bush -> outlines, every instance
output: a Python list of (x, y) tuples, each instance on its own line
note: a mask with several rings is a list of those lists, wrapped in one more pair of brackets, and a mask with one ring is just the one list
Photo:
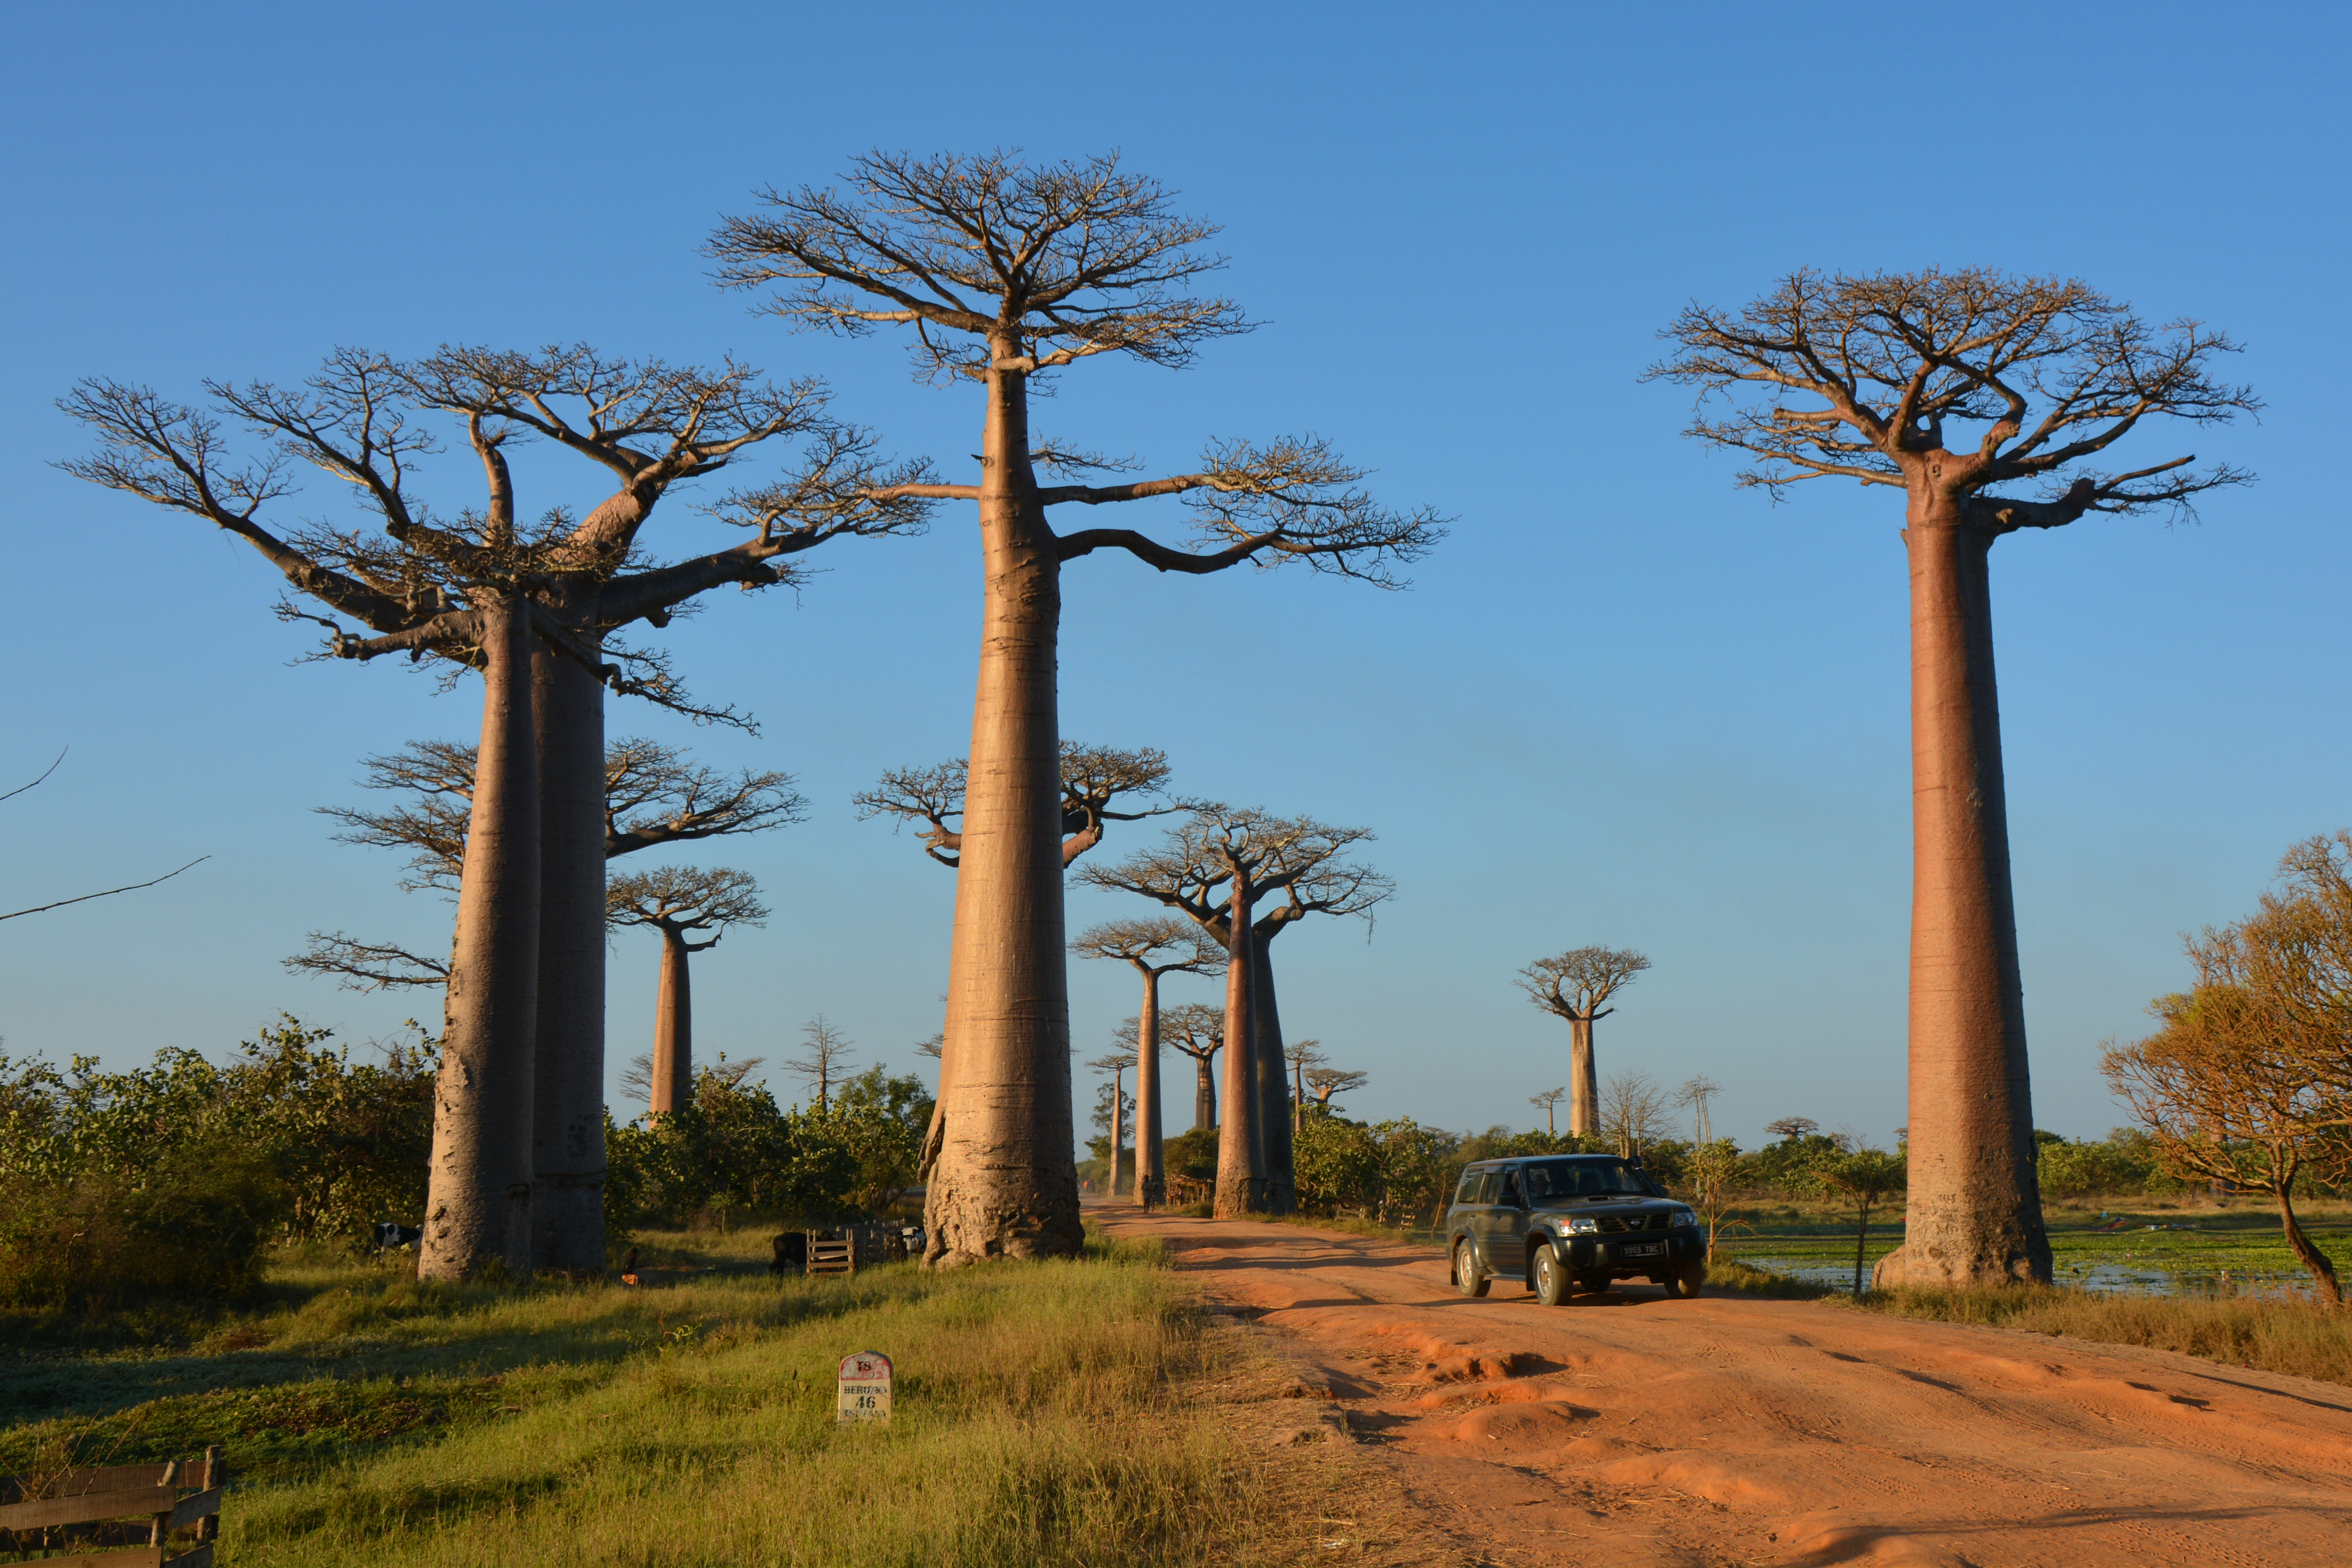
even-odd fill
[(265, 1249), (287, 1208), (286, 1194), (259, 1159), (231, 1157), (216, 1160), (182, 1158), (148, 1173), (143, 1182), (100, 1171), (81, 1172), (63, 1181), (16, 1180), (0, 1188), (0, 1304), (27, 1307), (110, 1308), (149, 1297), (195, 1297), (231, 1301), (250, 1298), (259, 1286)]

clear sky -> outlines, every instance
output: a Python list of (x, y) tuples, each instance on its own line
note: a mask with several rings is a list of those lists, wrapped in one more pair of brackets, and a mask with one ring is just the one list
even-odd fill
[[(1602, 1067), (1723, 1083), (1717, 1124), (1747, 1143), (1790, 1113), (1885, 1141), (1902, 1120), (1909, 831), (1906, 576), (1895, 495), (1802, 486), (1781, 507), (1732, 487), (1733, 461), (1680, 437), (1687, 395), (1636, 379), (1684, 301), (1742, 302), (1788, 269), (1973, 265), (2078, 275), (2158, 319), (2200, 317), (2247, 345), (2230, 367), (2269, 402), (2260, 424), (2136, 435), (2132, 456), (2229, 458), (2260, 473), (2188, 527), (2104, 517), (1998, 546), (1993, 571), (2015, 876), (2038, 1121), (2077, 1136), (2114, 1123), (2095, 1051), (2185, 977), (2177, 934), (2245, 910), (2291, 840), (2348, 826), (2342, 392), (2347, 320), (2346, 14), (2322, 6), (1962, 8), (1264, 6), (89, 6), (18, 12), (0, 98), (9, 181), (0, 452), (20, 489), (6, 512), (5, 783), (71, 751), (51, 782), (0, 806), (0, 905), (14, 908), (213, 858), (163, 887), (0, 926), (0, 1049), (131, 1065), (167, 1044), (221, 1053), (281, 1009), (363, 1041), (438, 1001), (349, 994), (279, 968), (312, 927), (443, 943), (447, 906), (394, 889), (395, 857), (333, 844), (315, 805), (354, 802), (358, 758), (413, 738), (472, 735), (478, 687), (444, 695), (404, 664), (298, 663), (316, 631), (274, 621), (275, 574), (235, 540), (50, 468), (86, 442), (51, 400), (100, 373), (194, 396), (203, 377), (299, 379), (331, 348), (560, 342), (828, 377), (840, 411), (960, 475), (979, 441), (978, 393), (916, 385), (898, 343), (798, 336), (709, 286), (700, 240), (760, 186), (827, 181), (865, 148), (1123, 153), (1223, 228), (1224, 285), (1265, 326), (1180, 372), (1087, 365), (1038, 414), (1045, 433), (1173, 468), (1212, 438), (1316, 430), (1371, 469), (1382, 497), (1459, 520), (1403, 595), (1287, 571), (1186, 581), (1098, 555), (1065, 573), (1064, 733), (1168, 752), (1182, 791), (1371, 826), (1399, 893), (1377, 922), (1301, 929), (1276, 947), (1286, 1027), (1372, 1076), (1349, 1110), (1466, 1127), (1534, 1119), (1526, 1096), (1565, 1080), (1567, 1034), (1510, 984), (1528, 959), (1589, 942), (1641, 948), (1654, 963), (1599, 1031)], [(927, 538), (829, 545), (802, 595), (723, 595), (667, 636), (695, 690), (756, 713), (756, 739), (614, 702), (611, 732), (658, 735), (719, 764), (789, 768), (815, 805), (807, 824), (699, 856), (756, 872), (776, 915), (696, 961), (698, 1049), (775, 1058), (819, 1011), (894, 1067), (938, 1026), (952, 879), (847, 800), (882, 769), (963, 751), (977, 647), (977, 547), (968, 512), (948, 509)], [(615, 940), (609, 1026), (614, 1073), (649, 1040), (657, 943), (635, 931)], [(1079, 964), (1071, 977), (1075, 1039), (1091, 1056), (1135, 1005), (1129, 972)], [(520, 466), (526, 508), (594, 500), (593, 474), (541, 450)], [(722, 536), (677, 497), (648, 539), (680, 553)], [(424, 485), (445, 506), (470, 500), (468, 464), (445, 457)], [(1074, 889), (1071, 929), (1138, 908)]]

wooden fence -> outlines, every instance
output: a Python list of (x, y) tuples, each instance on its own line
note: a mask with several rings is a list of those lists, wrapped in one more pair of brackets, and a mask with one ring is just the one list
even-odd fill
[[(50, 1568), (212, 1568), (226, 1468), (217, 1447), (207, 1447), (202, 1459), (69, 1471), (46, 1478), (0, 1478), (0, 1548), (16, 1556), (31, 1552), (67, 1552), (31, 1560)], [(192, 1548), (171, 1555), (171, 1537), (184, 1533)]]

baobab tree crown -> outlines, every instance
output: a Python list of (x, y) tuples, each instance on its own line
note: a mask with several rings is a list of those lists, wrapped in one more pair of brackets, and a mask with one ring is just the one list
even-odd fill
[(1518, 983), (1538, 1007), (1570, 1020), (1591, 1020), (1613, 1011), (1601, 1005), (1651, 963), (1638, 952), (1588, 946), (1534, 962), (1520, 972)]
[[(1796, 481), (1831, 476), (1903, 489), (1959, 506), (1969, 525), (1997, 533), (2069, 523), (2087, 512), (2188, 507), (2196, 494), (2251, 478), (2225, 462), (2198, 472), (2189, 455), (2121, 472), (2097, 466), (2104, 452), (2151, 415), (2216, 424), (2261, 407), (2250, 389), (2213, 379), (2210, 362), (2237, 345), (2191, 320), (2152, 328), (2124, 305), (2076, 280), (1935, 268), (1911, 274), (1827, 275), (1802, 269), (1735, 313), (1692, 303), (1660, 334), (1676, 347), (1646, 375), (1700, 389), (1701, 408), (1686, 433), (1759, 459), (1738, 481), (1779, 493)], [(1720, 418), (1705, 412), (1714, 396), (1737, 405)]]

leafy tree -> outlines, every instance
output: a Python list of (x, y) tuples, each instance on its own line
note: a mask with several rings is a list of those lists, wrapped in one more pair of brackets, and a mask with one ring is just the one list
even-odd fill
[(1853, 1288), (1856, 1297), (1863, 1291), (1868, 1220), (1873, 1208), (1890, 1194), (1903, 1191), (1906, 1179), (1906, 1161), (1901, 1156), (1867, 1147), (1851, 1150), (1840, 1150), (1815, 1158), (1808, 1171), (1815, 1189), (1851, 1208), (1856, 1222), (1856, 1247)]

